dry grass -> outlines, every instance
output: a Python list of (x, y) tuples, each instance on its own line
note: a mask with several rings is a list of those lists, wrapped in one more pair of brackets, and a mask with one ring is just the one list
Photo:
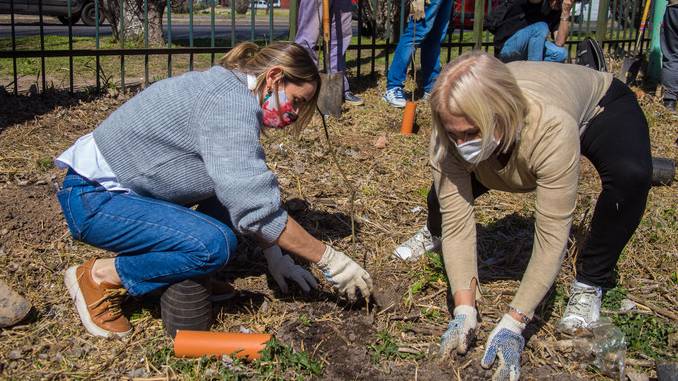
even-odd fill
[[(366, 101), (365, 107), (347, 109), (341, 119), (330, 121), (330, 131), (340, 165), (357, 191), (354, 208), (358, 228), (356, 244), (351, 243), (349, 191), (327, 153), (327, 145), (318, 119), (297, 140), (276, 132), (263, 139), (271, 168), (278, 174), (291, 213), (316, 236), (353, 256), (372, 273), (385, 302), (384, 311), (342, 304), (335, 299), (326, 283), (318, 294), (282, 296), (266, 275), (264, 262), (249, 243), (240, 244), (239, 255), (222, 276), (242, 292), (239, 297), (220, 308), (216, 330), (232, 331), (243, 328), (276, 334), (284, 345), (323, 366), (322, 379), (439, 379), (443, 378), (482, 379), (488, 375), (476, 367), (486, 335), (500, 316), (518, 284), (531, 249), (533, 196), (491, 192), (477, 200), (480, 266), (484, 290), (480, 344), (467, 356), (443, 363), (435, 357), (436, 346), (449, 318), (446, 285), (435, 256), (411, 264), (392, 259), (391, 249), (425, 223), (425, 198), (431, 179), (426, 159), (431, 116), (426, 105), (420, 105), (417, 117), (420, 133), (406, 138), (398, 133), (401, 114), (379, 100), (384, 81), (361, 92)], [(66, 100), (55, 93), (48, 108), (42, 98), (0, 98), (0, 113), (9, 113), (0, 136), (1, 223), (0, 276), (33, 301), (36, 310), (31, 323), (0, 331), (0, 379), (99, 379), (142, 378), (168, 379), (305, 378), (314, 372), (285, 348), (267, 362), (248, 364), (218, 360), (178, 360), (171, 355), (171, 340), (164, 337), (155, 299), (129, 302), (128, 312), (135, 328), (133, 336), (119, 341), (94, 338), (85, 333), (63, 286), (62, 275), (65, 268), (93, 256), (111, 255), (71, 240), (51, 186), (64, 175), (50, 165), (51, 160), (80, 136), (90, 131), (125, 99), (112, 98)], [(626, 333), (645, 342), (630, 349), (628, 355), (640, 366), (650, 366), (654, 358), (676, 358), (677, 349), (668, 345), (667, 335), (676, 332), (677, 299), (678, 232), (677, 185), (652, 188), (645, 217), (618, 264), (620, 286), (606, 302), (607, 311), (618, 323), (640, 328)], [(585, 162), (569, 250), (556, 286), (528, 330), (530, 337), (523, 358), (525, 380), (554, 376), (559, 379), (602, 378), (600, 374), (557, 350), (554, 327), (564, 307), (567, 286), (573, 277), (573, 261), (584, 237), (600, 185), (594, 169)], [(648, 95), (640, 100), (650, 122), (654, 155), (678, 159), (678, 149), (674, 143), (678, 133), (678, 121)], [(638, 312), (621, 316), (614, 310), (616, 301), (625, 295), (641, 302)], [(374, 142), (384, 136), (387, 146), (377, 149)], [(644, 373), (653, 374), (652, 368), (640, 368)]]

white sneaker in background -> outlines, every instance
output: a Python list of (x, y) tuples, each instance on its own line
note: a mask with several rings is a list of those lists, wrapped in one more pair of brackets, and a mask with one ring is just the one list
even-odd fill
[(579, 329), (587, 328), (594, 322), (599, 321), (602, 301), (602, 288), (594, 286), (590, 286), (573, 280), (571, 287), (569, 300), (562, 317), (557, 326), (557, 330), (562, 333), (573, 334)]
[(424, 226), (409, 239), (403, 243), (394, 250), (394, 255), (403, 260), (413, 261), (421, 257), (426, 251), (440, 251), (441, 247), (441, 242), (440, 238), (432, 236), (427, 227)]

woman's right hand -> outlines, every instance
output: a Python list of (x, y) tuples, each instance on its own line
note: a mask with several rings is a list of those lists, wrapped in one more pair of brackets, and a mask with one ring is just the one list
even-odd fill
[(475, 307), (468, 305), (458, 305), (454, 310), (454, 319), (449, 322), (448, 328), (441, 338), (440, 351), (440, 356), (445, 357), (450, 356), (455, 349), (458, 354), (465, 354), (468, 350), (469, 346), (472, 345), (475, 338), (475, 333), (477, 325), (477, 311)]
[(369, 298), (373, 287), (371, 276), (363, 268), (350, 258), (343, 253), (338, 251), (327, 245), (326, 249), (317, 265), (322, 271), (325, 277), (341, 294), (345, 294), (349, 300), (354, 301), (356, 296), (356, 289), (360, 290), (361, 293), (364, 298)]

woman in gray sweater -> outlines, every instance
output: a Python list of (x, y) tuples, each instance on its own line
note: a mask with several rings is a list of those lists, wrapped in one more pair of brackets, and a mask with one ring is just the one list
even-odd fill
[(263, 127), (299, 130), (307, 124), (315, 108), (320, 81), (316, 67), (306, 51), (297, 44), (277, 43), (261, 49), (250, 42), (236, 47), (223, 57), (221, 65), (204, 72), (191, 72), (155, 83), (117, 109), (91, 133), (82, 137), (56, 160), (58, 166), (69, 169), (58, 197), (70, 230), (75, 239), (117, 253), (114, 258), (94, 258), (81, 265), (68, 268), (65, 277), (66, 285), (87, 330), (97, 336), (124, 336), (131, 332), (130, 322), (120, 313), (120, 303), (125, 293), (138, 296), (183, 280), (209, 274), (225, 265), (236, 248), (235, 234), (251, 236), (263, 247), (269, 270), (283, 291), (287, 291), (286, 277), (307, 291), (316, 285), (314, 277), (282, 252), (281, 248), (316, 264), (339, 292), (353, 299), (358, 289), (365, 298), (369, 296), (373, 285), (369, 274), (349, 257), (312, 237), (282, 207), (277, 179), (267, 166), (259, 137)]

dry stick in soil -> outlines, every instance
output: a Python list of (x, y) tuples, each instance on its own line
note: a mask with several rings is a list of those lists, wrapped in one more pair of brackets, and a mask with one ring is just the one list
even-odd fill
[[(349, 207), (351, 222), (352, 251), (355, 252), (356, 246), (356, 242), (354, 208), (354, 202), (356, 191), (352, 184), (349, 180), (343, 169), (339, 163), (333, 146), (330, 139), (325, 117), (325, 116), (316, 105), (317, 110), (320, 114), (327, 143), (330, 155), (342, 178), (345, 185), (350, 190)], [(367, 255), (365, 251), (363, 258), (363, 267), (366, 271), (367, 263)], [(369, 314), (369, 300), (364, 294), (367, 313)]]

